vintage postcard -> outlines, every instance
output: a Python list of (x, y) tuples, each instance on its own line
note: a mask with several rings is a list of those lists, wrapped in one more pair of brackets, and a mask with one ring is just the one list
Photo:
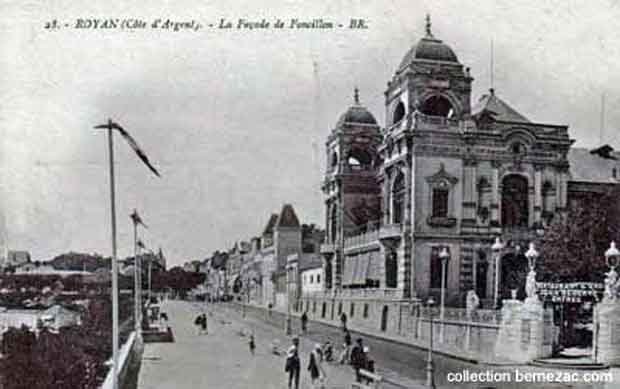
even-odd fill
[(328, 1), (169, 0), (131, 1), (4, 0), (0, 10), (0, 389), (385, 388), (550, 388), (609, 389), (620, 387), (620, 157), (620, 2), (458, 0)]

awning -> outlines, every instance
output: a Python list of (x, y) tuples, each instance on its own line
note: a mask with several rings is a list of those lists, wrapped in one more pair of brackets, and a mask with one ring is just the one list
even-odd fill
[(342, 285), (352, 285), (357, 261), (355, 256), (346, 256), (345, 258), (344, 265), (342, 281)]
[(376, 280), (380, 280), (382, 277), (381, 270), (383, 267), (384, 258), (380, 249), (376, 251), (369, 252), (370, 256), (368, 270), (366, 277), (367, 279)]
[(364, 253), (358, 255), (356, 260), (357, 264), (353, 280), (353, 284), (360, 285), (364, 285), (368, 277), (368, 273), (371, 255), (371, 253)]

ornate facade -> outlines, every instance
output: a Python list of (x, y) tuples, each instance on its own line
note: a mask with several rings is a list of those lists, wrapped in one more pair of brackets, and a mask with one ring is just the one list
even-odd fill
[(427, 18), (426, 35), (408, 51), (389, 82), (385, 94), (386, 124), (382, 129), (372, 114), (361, 105), (356, 89), (353, 105), (341, 116), (326, 142), (327, 169), (322, 187), (325, 197), (326, 240), (320, 251), (323, 255), (324, 291), (320, 298), (341, 300), (372, 299), (383, 302), (412, 301), (439, 294), (441, 282), (441, 261), (438, 255), (445, 247), (450, 256), (446, 271), (447, 303), (463, 307), (468, 290), (475, 290), (485, 307), (490, 306), (495, 281), (493, 242), (498, 235), (506, 245), (500, 264), (500, 284), (506, 284), (514, 267), (525, 266), (524, 252), (528, 242), (535, 239), (552, 219), (565, 213), (572, 188), (582, 187), (571, 172), (572, 140), (565, 125), (551, 125), (532, 122), (507, 104), (492, 89), (471, 105), (472, 76), (451, 48), (433, 35)]

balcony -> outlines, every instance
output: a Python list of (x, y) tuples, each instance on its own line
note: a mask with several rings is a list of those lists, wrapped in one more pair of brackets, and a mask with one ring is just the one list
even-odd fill
[(425, 130), (431, 130), (452, 129), (459, 128), (460, 124), (458, 120), (454, 119), (447, 118), (440, 116), (430, 116), (417, 112), (414, 114), (415, 126), (416, 129)]
[(360, 288), (356, 289), (341, 289), (336, 292), (335, 296), (339, 298), (371, 299), (386, 300), (398, 300), (403, 298), (403, 291), (399, 289), (395, 288)]
[(344, 246), (347, 248), (360, 246), (364, 246), (379, 241), (379, 230), (375, 229), (370, 231), (369, 231), (345, 238)]

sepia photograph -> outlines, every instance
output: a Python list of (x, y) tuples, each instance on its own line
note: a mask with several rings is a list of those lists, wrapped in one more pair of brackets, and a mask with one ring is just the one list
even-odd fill
[(157, 0), (147, 1), (0, 0), (0, 389), (620, 389), (620, 149), (620, 2), (613, 0), (370, 0), (263, 0)]

